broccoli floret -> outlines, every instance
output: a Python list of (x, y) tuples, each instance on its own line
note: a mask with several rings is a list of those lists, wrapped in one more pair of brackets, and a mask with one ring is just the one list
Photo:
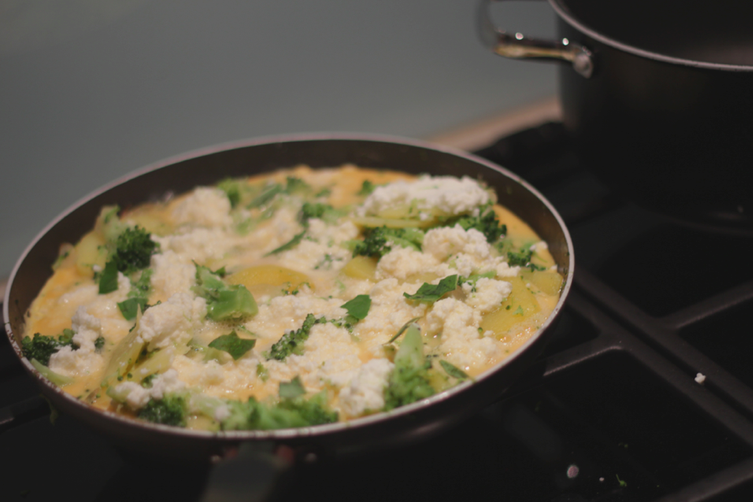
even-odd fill
[(196, 265), (196, 276), (197, 284), (195, 289), (198, 295), (204, 297), (207, 301), (207, 317), (215, 321), (238, 320), (255, 315), (258, 311), (258, 307), (252, 295), (244, 285), (228, 285), (221, 279), (224, 275), (224, 268), (213, 272), (208, 267)]
[(495, 243), (501, 236), (506, 235), (507, 231), (506, 225), (500, 223), (496, 214), (489, 204), (479, 209), (479, 216), (464, 216), (452, 222), (453, 225), (458, 224), (466, 230), (473, 228), (479, 231), (485, 235), (489, 243)]
[(328, 223), (333, 223), (340, 217), (340, 212), (330, 205), (322, 203), (316, 203), (304, 202), (298, 215), (300, 223), (305, 226), (308, 226), (308, 220), (312, 218), (321, 219)]
[(151, 234), (139, 226), (128, 226), (117, 218), (118, 209), (116, 205), (103, 208), (97, 221), (97, 225), (105, 237), (107, 242), (106, 247), (109, 253), (107, 262), (103, 270), (97, 278), (99, 286), (99, 293), (104, 294), (117, 290), (117, 273), (121, 272), (128, 275), (148, 267), (151, 259), (151, 255), (159, 251), (159, 244), (151, 239)]
[(363, 241), (356, 243), (353, 252), (354, 257), (359, 255), (380, 257), (389, 252), (395, 245), (403, 247), (409, 247), (420, 251), (424, 236), (424, 231), (414, 228), (389, 228), (384, 226), (370, 229), (367, 233)]
[(186, 425), (187, 410), (186, 400), (182, 395), (174, 394), (167, 394), (161, 399), (151, 399), (138, 413), (138, 418), (155, 423), (183, 427)]
[[(308, 398), (304, 397), (305, 391), (298, 376), (290, 382), (280, 384), (280, 400), (276, 403), (262, 403), (251, 397), (247, 402), (235, 401), (220, 401), (205, 397), (199, 400), (204, 413), (208, 411), (214, 416), (217, 406), (224, 404), (227, 408), (228, 413), (221, 423), (221, 428), (225, 430), (263, 430), (302, 427), (336, 422), (338, 418), (338, 413), (328, 408), (326, 391), (322, 391)], [(296, 389), (288, 398), (290, 391), (282, 392), (285, 384)]]
[(150, 263), (151, 255), (157, 251), (159, 247), (157, 243), (151, 239), (151, 234), (139, 226), (126, 228), (117, 238), (115, 242), (115, 248), (109, 259), (116, 263), (117, 270), (127, 275), (134, 272), (148, 267)]
[(73, 346), (72, 338), (74, 334), (72, 330), (68, 329), (64, 329), (62, 334), (59, 337), (45, 336), (35, 333), (32, 338), (27, 336), (22, 339), (22, 351), (24, 356), (30, 360), (35, 359), (45, 366), (48, 366), (51, 355), (55, 353), (65, 346)]
[(324, 316), (317, 318), (312, 314), (308, 314), (303, 322), (302, 327), (297, 330), (292, 330), (287, 332), (281, 337), (279, 341), (272, 345), (269, 354), (268, 359), (284, 360), (292, 353), (301, 354), (303, 350), (303, 344), (309, 336), (311, 328), (316, 324), (325, 323), (327, 322)]
[(402, 343), (395, 356), (395, 366), (385, 389), (385, 410), (390, 410), (428, 397), (435, 394), (435, 389), (430, 385), (429, 371), (431, 367), (431, 361), (424, 357), (422, 339), (419, 328), (415, 325), (411, 325), (407, 329)]

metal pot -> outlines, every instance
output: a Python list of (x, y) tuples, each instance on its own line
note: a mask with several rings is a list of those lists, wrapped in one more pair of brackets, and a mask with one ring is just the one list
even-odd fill
[(749, 27), (753, 4), (741, 1), (703, 2), (664, 1), (602, 2), (595, 0), (548, 0), (557, 15), (558, 41), (542, 41), (506, 32), (493, 26), (488, 13), (491, 0), (483, 0), (479, 9), (479, 26), (484, 43), (496, 53), (509, 58), (566, 61), (559, 71), (559, 88), (565, 128), (571, 134), (582, 162), (611, 188), (628, 199), (696, 225), (738, 233), (753, 234), (753, 92), (753, 41)]
[[(343, 136), (315, 135), (266, 139), (224, 145), (161, 162), (117, 181), (86, 197), (65, 211), (41, 232), (20, 258), (9, 279), (3, 310), (6, 329), (12, 345), (27, 372), (40, 385), (42, 393), (61, 411), (77, 418), (111, 439), (116, 446), (148, 454), (182, 458), (205, 459), (214, 454), (220, 454), (243, 444), (243, 451), (258, 451), (244, 465), (275, 473), (279, 467), (263, 450), (279, 445), (344, 454), (365, 448), (384, 447), (421, 438), (441, 430), (476, 412), (503, 393), (516, 377), (542, 350), (571, 287), (574, 265), (570, 236), (557, 212), (536, 190), (510, 172), (475, 156), (422, 143), (374, 136)], [(161, 198), (167, 192), (181, 193), (201, 184), (212, 184), (226, 177), (256, 174), (303, 163), (316, 167), (330, 167), (350, 163), (366, 167), (391, 169), (439, 175), (466, 175), (480, 178), (496, 189), (501, 202), (520, 216), (547, 242), (565, 280), (561, 297), (552, 316), (530, 340), (514, 354), (470, 383), (465, 383), (427, 399), (386, 413), (381, 413), (351, 421), (308, 428), (266, 431), (199, 432), (136, 421), (86, 405), (42, 377), (21, 354), (20, 341), (24, 333), (24, 318), (29, 306), (51, 274), (51, 267), (62, 243), (75, 241), (88, 232), (101, 206), (118, 203), (122, 208)]]

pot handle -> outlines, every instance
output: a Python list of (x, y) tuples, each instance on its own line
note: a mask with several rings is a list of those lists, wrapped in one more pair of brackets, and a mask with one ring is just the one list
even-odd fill
[(571, 42), (565, 37), (560, 42), (527, 38), (521, 33), (510, 34), (496, 27), (492, 22), (489, 10), (491, 4), (495, 1), (506, 1), (504, 0), (480, 0), (477, 12), (477, 26), (479, 35), (483, 44), (497, 54), (504, 57), (515, 59), (564, 61), (570, 63), (576, 72), (586, 78), (590, 78), (594, 70), (593, 54), (587, 48)]

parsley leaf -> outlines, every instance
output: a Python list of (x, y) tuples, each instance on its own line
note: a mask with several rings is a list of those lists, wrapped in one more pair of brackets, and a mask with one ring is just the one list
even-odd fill
[(357, 296), (344, 304), (340, 306), (348, 311), (348, 316), (362, 321), (368, 314), (371, 304), (371, 299), (369, 295), (362, 294)]
[(436, 285), (425, 283), (421, 286), (415, 294), (411, 295), (407, 293), (403, 293), (406, 298), (414, 301), (426, 303), (433, 303), (440, 299), (443, 295), (456, 289), (458, 284), (458, 275), (455, 274), (444, 278)]
[(106, 264), (99, 277), (99, 294), (106, 294), (118, 289), (118, 270), (116, 262), (113, 260), (109, 260)]
[(267, 253), (265, 256), (268, 256), (292, 249), (300, 243), (306, 233), (306, 229), (298, 234), (295, 235), (291, 240)]
[(465, 372), (448, 362), (449, 361), (441, 360), (439, 362), (441, 366), (445, 371), (448, 375), (459, 380), (465, 380), (469, 378), (469, 377)]
[(215, 349), (224, 351), (230, 354), (234, 360), (237, 360), (254, 347), (256, 340), (254, 339), (245, 339), (238, 337), (236, 331), (232, 331), (230, 334), (222, 335), (210, 342), (208, 346)]
[(290, 382), (280, 382), (279, 387), (279, 397), (287, 399), (292, 399), (305, 394), (305, 389), (303, 385), (299, 376), (295, 376)]

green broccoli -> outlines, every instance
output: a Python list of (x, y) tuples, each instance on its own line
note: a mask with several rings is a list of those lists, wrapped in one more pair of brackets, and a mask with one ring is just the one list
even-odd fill
[(429, 373), (432, 362), (423, 355), (423, 342), (418, 326), (412, 324), (407, 329), (402, 343), (397, 352), (394, 360), (395, 366), (384, 392), (385, 404), (384, 410), (387, 411), (428, 397), (436, 393), (430, 382)]
[(380, 257), (389, 252), (394, 246), (409, 247), (420, 251), (424, 236), (424, 231), (414, 228), (389, 228), (384, 226), (368, 230), (364, 240), (356, 243), (352, 253), (354, 257), (359, 255)]
[(70, 346), (74, 348), (72, 340), (74, 333), (71, 329), (64, 329), (62, 334), (59, 337), (45, 336), (35, 333), (32, 338), (25, 336), (22, 340), (22, 351), (24, 356), (31, 361), (33, 358), (45, 366), (49, 366), (49, 360), (51, 356), (65, 346)]
[(207, 317), (215, 321), (238, 320), (255, 315), (258, 311), (258, 307), (252, 295), (244, 285), (227, 285), (222, 279), (225, 274), (224, 268), (213, 272), (207, 267), (196, 264), (196, 276), (197, 284), (195, 288), (198, 295), (204, 297), (207, 301)]
[(167, 394), (161, 399), (152, 399), (139, 411), (137, 415), (140, 419), (155, 423), (174, 426), (185, 427), (187, 415), (187, 408), (185, 396), (178, 394)]
[(327, 321), (324, 316), (317, 318), (312, 314), (308, 314), (303, 322), (302, 327), (297, 330), (292, 330), (285, 333), (271, 348), (267, 359), (285, 360), (291, 353), (300, 355), (303, 351), (303, 344), (309, 336), (311, 328), (316, 324), (326, 323)]
[(123, 232), (119, 234), (114, 244), (114, 249), (110, 256), (110, 260), (114, 262), (118, 271), (128, 275), (136, 271), (141, 270), (149, 266), (151, 257), (159, 249), (159, 245), (151, 239), (151, 234), (144, 229), (138, 226), (127, 227)]
[(119, 210), (118, 206), (107, 206), (102, 209), (97, 220), (97, 226), (105, 237), (108, 254), (108, 259), (102, 272), (98, 274), (99, 294), (105, 294), (116, 290), (118, 286), (117, 277), (118, 272), (130, 275), (149, 266), (152, 254), (159, 252), (159, 244), (151, 239), (151, 234), (139, 226), (130, 226), (122, 222), (117, 215)]
[(245, 402), (234, 400), (225, 400), (203, 395), (194, 395), (191, 401), (192, 406), (202, 413), (213, 418), (217, 415), (218, 408), (225, 407), (225, 417), (221, 419), (220, 427), (224, 430), (264, 430), (303, 427), (335, 422), (338, 418), (338, 413), (328, 408), (327, 401), (327, 394), (325, 390), (306, 399), (304, 389), (299, 377), (295, 377), (292, 382), (284, 382), (280, 384), (280, 394), (278, 402), (260, 402), (252, 397)]
[(323, 220), (328, 223), (334, 223), (340, 216), (340, 212), (330, 205), (329, 204), (319, 203), (304, 202), (298, 215), (298, 218), (302, 225), (306, 227), (308, 226), (308, 220), (314, 218)]
[(507, 229), (506, 225), (500, 223), (496, 214), (490, 204), (480, 207), (478, 216), (463, 216), (450, 222), (453, 227), (456, 223), (466, 230), (473, 228), (479, 231), (485, 235), (489, 243), (494, 243), (502, 236), (507, 234)]

